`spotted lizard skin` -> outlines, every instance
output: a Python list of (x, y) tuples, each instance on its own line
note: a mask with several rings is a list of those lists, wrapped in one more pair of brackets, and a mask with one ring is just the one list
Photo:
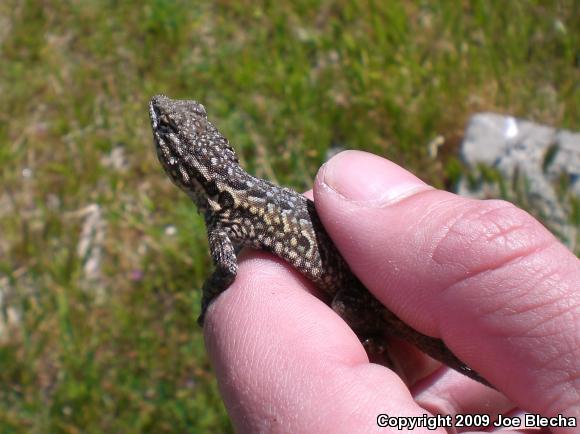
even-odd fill
[(402, 339), (413, 344), (425, 353), (467, 376), (487, 385), (487, 381), (457, 358), (447, 347), (442, 340), (424, 335), (411, 328), (378, 302), (350, 270), (322, 225), (312, 201), (292, 190), (252, 176), (243, 170), (235, 153), (229, 142), (208, 119), (204, 105), (192, 100), (173, 100), (161, 94), (151, 99), (149, 109), (157, 156), (169, 178), (191, 198), (205, 219), (211, 256), (216, 269), (203, 285), (202, 312), (199, 321), (201, 325), (208, 306), (235, 278), (238, 269), (236, 253), (244, 246), (271, 252), (289, 263), (325, 294), (329, 305), (347, 322), (364, 344), (371, 359), (389, 366), (389, 358), (386, 354), (388, 336)]

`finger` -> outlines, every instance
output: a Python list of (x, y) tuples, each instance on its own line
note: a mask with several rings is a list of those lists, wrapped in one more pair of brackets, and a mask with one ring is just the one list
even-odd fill
[(356, 336), (334, 312), (310, 293), (309, 283), (283, 263), (266, 254), (253, 252), (241, 261), (238, 274), (230, 288), (217, 298), (208, 310), (204, 331), (209, 355), (216, 372), (220, 389), (229, 414), (239, 432), (373, 432), (378, 429), (375, 418), (381, 413), (419, 417), (426, 412), (417, 405), (400, 379), (388, 369), (370, 364), (363, 348)]
[(548, 415), (564, 414), (580, 416), (580, 270), (578, 260), (557, 241), (549, 232), (528, 214), (503, 201), (475, 201), (433, 189), (391, 162), (362, 152), (343, 152), (325, 165), (318, 175), (314, 191), (316, 207), (326, 228), (355, 273), (378, 298), (406, 322), (425, 334), (442, 338), (456, 354), (524, 408)]
[(416, 388), (413, 392), (414, 399), (423, 407), (434, 414), (463, 415), (480, 415), (488, 417), (490, 421), (495, 422), (499, 415), (506, 415), (518, 410), (514, 403), (498, 391), (488, 387), (482, 387), (479, 383), (472, 381), (466, 381), (463, 375), (451, 369), (445, 369), (437, 380), (422, 388)]

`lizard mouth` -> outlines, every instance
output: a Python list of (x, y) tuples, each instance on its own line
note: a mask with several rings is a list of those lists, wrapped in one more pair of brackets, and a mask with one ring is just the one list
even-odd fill
[(165, 96), (161, 95), (157, 95), (152, 98), (151, 99), (149, 105), (149, 113), (153, 129), (157, 130), (159, 124), (158, 120), (159, 118), (159, 114), (156, 106), (158, 106), (159, 100)]

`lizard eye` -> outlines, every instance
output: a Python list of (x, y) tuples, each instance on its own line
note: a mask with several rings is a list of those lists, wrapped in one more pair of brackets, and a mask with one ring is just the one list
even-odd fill
[(158, 122), (159, 126), (167, 132), (172, 131), (177, 129), (177, 126), (174, 120), (166, 114), (162, 114), (158, 119)]

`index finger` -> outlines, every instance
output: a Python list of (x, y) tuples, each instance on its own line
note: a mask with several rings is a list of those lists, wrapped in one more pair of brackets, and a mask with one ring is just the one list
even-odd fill
[(265, 253), (251, 252), (241, 260), (237, 277), (233, 284), (213, 302), (208, 311), (204, 328), (207, 348), (218, 378), (218, 383), (228, 411), (239, 432), (372, 432), (380, 430), (376, 423), (378, 414), (422, 417), (426, 412), (415, 403), (407, 388), (395, 373), (383, 367), (369, 363), (365, 352), (357, 337), (338, 315), (311, 293), (313, 289), (305, 279), (283, 262)]

